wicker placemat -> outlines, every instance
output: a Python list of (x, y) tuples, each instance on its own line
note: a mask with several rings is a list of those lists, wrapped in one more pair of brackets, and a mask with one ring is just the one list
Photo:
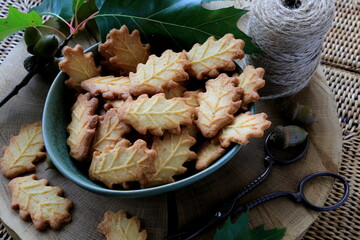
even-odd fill
[[(360, 102), (359, 98), (360, 84), (360, 74), (360, 4), (355, 3), (358, 1), (340, 0), (336, 0), (336, 14), (334, 22), (324, 44), (324, 49), (322, 57), (323, 67), (329, 86), (335, 95), (338, 109), (339, 120), (343, 130), (343, 156), (340, 172), (349, 181), (351, 188), (351, 192), (350, 197), (346, 204), (337, 210), (329, 212), (323, 212), (316, 221), (309, 229), (303, 239), (309, 240), (313, 239), (344, 240), (348, 239), (355, 240), (360, 239), (360, 206), (359, 202), (360, 196), (360, 129), (359, 125), (360, 117)], [(9, 4), (25, 12), (30, 8), (36, 5), (41, 0), (2, 0), (0, 3), (0, 18), (7, 17), (7, 7)], [(22, 37), (22, 33), (18, 33), (0, 43), (0, 64), (6, 57), (8, 53), (17, 43)], [(3, 224), (0, 221), (0, 240), (11, 240)], [(335, 186), (329, 198), (328, 203), (332, 203), (333, 197), (337, 195), (340, 186)]]

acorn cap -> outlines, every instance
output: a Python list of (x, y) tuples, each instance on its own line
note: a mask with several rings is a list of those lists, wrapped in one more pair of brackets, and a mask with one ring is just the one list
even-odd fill
[(299, 123), (303, 125), (310, 125), (317, 121), (317, 119), (311, 108), (304, 105), (302, 105), (298, 103), (292, 103), (286, 108), (285, 115), (288, 120), (295, 123)]

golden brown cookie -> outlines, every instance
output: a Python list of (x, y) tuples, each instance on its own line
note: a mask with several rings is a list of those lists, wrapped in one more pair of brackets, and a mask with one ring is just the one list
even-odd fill
[(101, 181), (110, 188), (112, 188), (114, 184), (122, 184), (128, 182), (137, 181), (142, 185), (146, 185), (148, 180), (147, 175), (155, 172), (155, 162), (156, 152), (153, 150), (149, 150), (146, 146), (146, 142), (140, 139), (136, 141), (133, 145), (126, 139), (123, 139), (115, 145), (107, 145), (102, 152), (94, 152), (89, 172), (90, 179)]
[(152, 134), (158, 136), (163, 135), (163, 130), (168, 130), (174, 133), (180, 133), (180, 125), (189, 125), (193, 123), (191, 117), (194, 112), (193, 108), (185, 104), (182, 100), (177, 98), (171, 99), (166, 99), (163, 93), (154, 95), (150, 98), (145, 94), (140, 96), (135, 100), (128, 98), (124, 105), (118, 108), (117, 109), (120, 117), (123, 121), (136, 129), (139, 133), (144, 134), (148, 131)]
[(228, 77), (226, 73), (221, 74), (215, 79), (210, 80), (206, 82), (206, 93), (200, 93), (198, 98), (199, 106), (195, 108), (197, 119), (195, 123), (205, 137), (210, 138), (216, 136), (219, 130), (228, 124), (232, 122), (234, 118), (233, 114), (240, 108), (241, 104), (240, 97), (241, 99), (241, 88), (236, 87), (237, 83), (236, 78)]
[(81, 85), (82, 89), (87, 91), (93, 96), (97, 96), (101, 94), (102, 98), (109, 99), (120, 98), (127, 99), (130, 95), (130, 81), (128, 77), (124, 76), (117, 77), (111, 76), (103, 76), (91, 78), (82, 82)]
[(128, 220), (126, 210), (120, 210), (117, 212), (106, 211), (104, 214), (104, 219), (97, 227), (99, 232), (105, 236), (107, 240), (146, 240), (147, 236), (147, 230), (140, 230), (140, 221), (138, 217), (134, 216)]
[(152, 149), (156, 151), (157, 155), (155, 163), (156, 168), (156, 172), (149, 177), (149, 183), (144, 187), (150, 187), (164, 184), (174, 182), (173, 176), (184, 173), (187, 169), (182, 166), (184, 162), (197, 158), (196, 153), (190, 150), (190, 147), (194, 145), (196, 141), (194, 137), (190, 136), (188, 127), (184, 127), (181, 134), (176, 135), (166, 132), (162, 138), (158, 137), (155, 137), (153, 142)]
[(124, 134), (130, 132), (131, 128), (120, 120), (117, 113), (115, 109), (110, 109), (112, 110), (107, 111), (104, 117), (102, 117), (102, 120), (98, 122), (98, 127), (97, 125), (96, 133), (94, 138), (91, 152), (98, 151), (102, 151), (106, 145), (114, 145), (120, 141)]
[(226, 148), (233, 142), (238, 144), (245, 145), (248, 143), (250, 137), (262, 137), (265, 131), (271, 124), (271, 122), (267, 120), (267, 115), (264, 113), (252, 114), (251, 112), (247, 112), (238, 115), (233, 122), (222, 129), (219, 133), (219, 140), (221, 145)]
[(238, 87), (240, 87), (243, 89), (242, 102), (241, 106), (243, 109), (247, 109), (247, 104), (251, 102), (253, 102), (259, 99), (260, 97), (256, 91), (265, 86), (265, 81), (263, 78), (265, 72), (263, 68), (256, 68), (256, 70), (253, 66), (249, 65), (250, 66), (245, 67), (243, 71), (240, 75), (236, 73), (232, 77), (237, 77), (239, 84), (238, 82)]
[(225, 149), (219, 144), (216, 144), (209, 140), (208, 140), (202, 144), (197, 152), (198, 157), (196, 160), (196, 164), (195, 168), (198, 170), (202, 170), (206, 168), (212, 163), (218, 159), (225, 153)]
[(12, 194), (11, 208), (15, 209), (19, 209), (19, 214), (22, 220), (27, 220), (30, 216), (34, 224), (34, 227), (38, 230), (42, 230), (48, 226), (55, 230), (59, 229), (63, 223), (67, 223), (71, 221), (71, 217), (69, 210), (73, 205), (72, 201), (66, 198), (60, 197), (63, 193), (63, 190), (59, 187), (55, 187), (47, 186), (49, 181), (45, 179), (37, 180), (36, 175), (34, 174), (28, 176), (15, 178), (9, 182), (9, 188)]
[(169, 89), (164, 89), (165, 97), (167, 99), (171, 99), (177, 97), (182, 97), (184, 92), (186, 91), (186, 88), (180, 85), (177, 86)]
[(150, 49), (150, 44), (142, 44), (140, 37), (139, 30), (134, 30), (130, 35), (127, 26), (123, 25), (119, 30), (113, 29), (107, 34), (106, 40), (104, 44), (100, 44), (98, 48), (100, 54), (106, 59), (105, 64), (107, 68), (114, 69), (121, 69), (121, 74), (127, 75), (131, 72), (135, 72), (136, 68), (139, 63), (145, 63), (149, 57)]
[(227, 34), (217, 41), (213, 36), (209, 37), (205, 43), (201, 45), (197, 43), (192, 48), (187, 54), (188, 58), (191, 63), (191, 67), (187, 70), (190, 76), (200, 80), (206, 79), (208, 77), (217, 77), (221, 71), (234, 71), (236, 66), (233, 60), (236, 59), (241, 59), (244, 57), (244, 53), (243, 49), (245, 45), (244, 41), (240, 39), (235, 39), (233, 34)]
[(138, 64), (136, 73), (130, 73), (129, 75), (131, 86), (131, 94), (138, 96), (142, 94), (154, 94), (164, 92), (164, 89), (169, 89), (178, 86), (178, 82), (181, 82), (187, 80), (189, 76), (185, 71), (189, 65), (185, 52), (176, 53), (171, 50), (166, 50), (159, 58), (155, 55), (151, 55), (146, 63), (147, 64)]
[(8, 178), (13, 178), (21, 174), (28, 172), (34, 171), (36, 167), (33, 163), (37, 161), (46, 156), (46, 152), (43, 152), (44, 148), (44, 141), (42, 135), (41, 122), (37, 122), (32, 124), (26, 124), (21, 127), (20, 132), (17, 136), (11, 136), (10, 142), (9, 146), (3, 148), (4, 155), (0, 160), (0, 168), (3, 175)]
[(65, 45), (63, 52), (64, 60), (60, 61), (59, 66), (60, 70), (66, 73), (70, 77), (65, 83), (67, 87), (72, 88), (78, 91), (82, 90), (81, 89), (81, 81), (100, 75), (100, 67), (96, 67), (94, 60), (93, 53), (89, 52), (89, 53), (84, 54), (83, 48), (81, 45), (76, 45), (73, 49)]
[(91, 97), (89, 93), (85, 94), (80, 94), (77, 99), (75, 103), (72, 107), (71, 121), (67, 128), (69, 135), (67, 140), (67, 144), (70, 148), (70, 155), (75, 159), (79, 161), (83, 161), (87, 158), (91, 145), (91, 143), (95, 134), (99, 116), (95, 115), (95, 112), (98, 105), (98, 99)]

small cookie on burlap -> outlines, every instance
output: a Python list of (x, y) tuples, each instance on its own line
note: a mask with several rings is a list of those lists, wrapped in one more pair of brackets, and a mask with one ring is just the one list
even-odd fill
[(11, 208), (15, 209), (19, 209), (19, 214), (22, 220), (27, 220), (30, 216), (34, 224), (34, 227), (38, 230), (42, 230), (48, 226), (55, 230), (59, 229), (63, 223), (67, 223), (71, 221), (71, 217), (69, 210), (73, 205), (72, 201), (66, 198), (60, 197), (63, 193), (63, 190), (59, 187), (47, 186), (49, 181), (45, 179), (37, 180), (36, 175), (35, 174), (27, 176), (15, 178), (9, 182), (9, 188), (12, 194)]
[(87, 158), (91, 145), (91, 143), (96, 132), (96, 127), (98, 122), (99, 116), (95, 114), (98, 104), (98, 99), (91, 97), (89, 93), (84, 94), (80, 94), (77, 98), (76, 102), (72, 107), (71, 121), (67, 128), (69, 135), (67, 140), (67, 144), (70, 148), (70, 155), (75, 159), (79, 161), (83, 161)]
[(126, 210), (119, 210), (118, 212), (106, 211), (104, 214), (104, 220), (99, 224), (97, 228), (100, 233), (104, 235), (107, 240), (146, 240), (147, 236), (147, 230), (140, 230), (140, 221), (138, 217), (134, 216), (128, 220)]
[(16, 136), (11, 136), (10, 142), (9, 146), (4, 147), (3, 150), (4, 154), (2, 158), (0, 158), (0, 168), (3, 175), (8, 178), (13, 178), (22, 174), (28, 172), (34, 171), (36, 167), (33, 163), (45, 157), (46, 153), (42, 151), (45, 149), (44, 142), (42, 135), (41, 122), (36, 122), (32, 124), (26, 124), (22, 125), (19, 134)]

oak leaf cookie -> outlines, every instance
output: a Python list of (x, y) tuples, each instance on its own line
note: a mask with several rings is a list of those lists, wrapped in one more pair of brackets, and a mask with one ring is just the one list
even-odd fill
[(44, 148), (44, 141), (42, 135), (41, 122), (37, 122), (32, 124), (26, 124), (21, 127), (20, 132), (17, 136), (13, 136), (11, 137), (9, 146), (3, 148), (4, 156), (0, 160), (0, 167), (1, 171), (4, 176), (9, 178), (13, 178), (23, 173), (28, 172), (34, 171), (36, 167), (33, 163), (46, 156), (46, 152), (43, 152)]
[(166, 50), (159, 58), (155, 55), (151, 55), (146, 63), (147, 64), (138, 64), (136, 73), (130, 73), (129, 75), (131, 86), (131, 94), (138, 96), (142, 94), (154, 94), (164, 92), (164, 89), (169, 89), (178, 86), (178, 82), (181, 82), (187, 80), (189, 76), (185, 71), (189, 66), (189, 62), (185, 52), (176, 53), (171, 50)]
[(121, 140), (124, 134), (130, 132), (131, 128), (120, 120), (115, 109), (110, 109), (112, 110), (107, 111), (104, 117), (98, 123), (95, 136), (93, 141), (92, 150), (91, 152), (98, 151), (102, 151), (106, 145), (114, 145)]
[(113, 29), (107, 34), (106, 40), (104, 44), (100, 44), (98, 48), (99, 52), (106, 60), (106, 66), (110, 65), (110, 68), (114, 69), (119, 68), (122, 75), (127, 75), (131, 72), (135, 72), (136, 68), (139, 63), (145, 63), (149, 57), (150, 49), (150, 44), (142, 44), (140, 37), (139, 30), (134, 30), (130, 35), (127, 26), (123, 25), (119, 30)]
[(100, 75), (101, 68), (96, 66), (94, 60), (93, 53), (89, 52), (89, 53), (84, 54), (83, 47), (80, 45), (76, 45), (73, 49), (65, 45), (63, 52), (64, 58), (65, 59), (59, 62), (59, 66), (60, 70), (66, 73), (70, 77), (65, 83), (67, 87), (80, 91), (81, 89), (81, 81)]
[(256, 70), (253, 66), (249, 65), (250, 66), (245, 67), (243, 71), (240, 75), (237, 73), (234, 74), (233, 77), (237, 77), (238, 81), (238, 87), (240, 87), (243, 89), (242, 102), (241, 106), (243, 109), (247, 109), (247, 104), (248, 104), (257, 100), (260, 98), (259, 94), (256, 92), (261, 88), (263, 88), (265, 84), (265, 80), (263, 78), (265, 72), (263, 68), (256, 68)]
[(195, 138), (189, 135), (189, 131), (188, 126), (182, 130), (181, 134), (176, 135), (166, 132), (162, 138), (158, 137), (155, 137), (153, 142), (152, 149), (156, 151), (157, 155), (155, 162), (156, 172), (149, 177), (148, 184), (144, 187), (150, 187), (164, 184), (174, 182), (173, 176), (184, 173), (187, 169), (182, 166), (185, 162), (196, 158), (197, 157), (196, 153), (190, 150), (190, 149), (196, 142)]
[(216, 77), (219, 75), (219, 71), (234, 71), (236, 66), (233, 60), (236, 59), (241, 59), (244, 57), (244, 53), (243, 49), (245, 45), (244, 41), (240, 39), (235, 39), (233, 34), (225, 34), (221, 39), (217, 40), (212, 36), (207, 39), (206, 42), (201, 45), (197, 43), (192, 48), (187, 54), (189, 60), (191, 64), (189, 69), (187, 70), (190, 76), (195, 78), (199, 80), (209, 77)]
[(202, 170), (206, 168), (213, 162), (223, 155), (225, 153), (225, 149), (218, 143), (213, 143), (212, 141), (208, 140), (202, 144), (199, 149), (197, 153), (198, 157), (197, 156), (195, 168), (198, 170)]
[(147, 175), (155, 172), (155, 163), (156, 151), (147, 149), (147, 145), (145, 141), (140, 139), (136, 141), (133, 145), (126, 139), (123, 139), (115, 145), (107, 145), (102, 152), (94, 152), (93, 157), (89, 171), (89, 175), (91, 179), (101, 181), (110, 188), (112, 188), (114, 184), (122, 184), (128, 182), (137, 181), (142, 185), (146, 185), (148, 180)]
[(138, 217), (134, 215), (131, 219), (127, 218), (127, 214), (125, 210), (119, 210), (118, 212), (106, 211), (104, 214), (104, 219), (97, 227), (99, 232), (105, 236), (107, 240), (146, 240), (147, 236), (147, 230), (140, 230), (140, 221)]
[(69, 135), (67, 140), (67, 144), (70, 148), (70, 155), (75, 159), (79, 161), (83, 161), (87, 158), (91, 145), (91, 143), (95, 134), (99, 116), (95, 115), (95, 111), (98, 105), (98, 99), (91, 97), (89, 93), (85, 94), (80, 94), (77, 99), (75, 103), (72, 107), (71, 121), (67, 128)]
[(208, 80), (206, 83), (206, 93), (200, 93), (198, 98), (199, 106), (195, 108), (197, 119), (195, 123), (205, 137), (210, 138), (215, 136), (221, 128), (232, 122), (234, 118), (233, 114), (240, 108), (241, 104), (240, 97), (241, 99), (241, 88), (236, 87), (237, 83), (236, 78), (229, 77), (224, 73), (219, 75), (216, 79)]
[(48, 182), (46, 179), (36, 180), (37, 179), (35, 174), (27, 176), (15, 178), (9, 182), (9, 188), (12, 194), (11, 208), (15, 209), (19, 209), (20, 219), (27, 220), (30, 216), (34, 224), (34, 226), (37, 230), (41, 230), (50, 225), (51, 228), (55, 230), (59, 229), (63, 223), (67, 223), (71, 221), (71, 217), (69, 210), (73, 205), (72, 201), (66, 198), (60, 197), (63, 193), (63, 190), (59, 187), (47, 186)]
[(248, 143), (250, 137), (262, 137), (265, 131), (271, 124), (271, 122), (267, 120), (267, 115), (264, 113), (252, 114), (251, 112), (248, 112), (237, 115), (233, 122), (222, 129), (219, 133), (219, 139), (220, 143), (223, 147), (227, 147), (233, 142), (238, 144), (245, 145)]
[(97, 96), (101, 94), (102, 98), (109, 99), (120, 98), (127, 99), (130, 95), (130, 81), (128, 77), (124, 76), (117, 77), (111, 76), (99, 76), (101, 77), (96, 77), (85, 80), (81, 83), (81, 88), (89, 92), (93, 96)]
[(135, 100), (128, 98), (124, 105), (117, 108), (120, 117), (123, 121), (136, 129), (139, 133), (144, 134), (148, 131), (152, 134), (158, 136), (163, 135), (163, 130), (168, 130), (174, 133), (180, 133), (180, 125), (188, 125), (192, 124), (192, 116), (194, 111), (193, 108), (184, 103), (181, 99), (176, 98), (170, 99), (166, 99), (163, 93), (154, 95), (150, 98), (145, 94), (140, 96)]

